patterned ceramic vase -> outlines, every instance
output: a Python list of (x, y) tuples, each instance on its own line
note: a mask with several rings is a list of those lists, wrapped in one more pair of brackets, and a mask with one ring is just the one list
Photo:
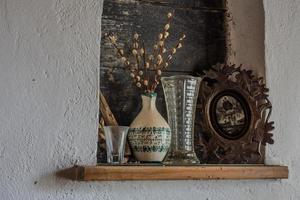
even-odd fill
[(135, 157), (138, 161), (145, 162), (162, 162), (167, 153), (170, 146), (171, 138), (171, 133), (169, 125), (166, 121), (160, 114), (157, 110), (155, 105), (157, 93), (154, 93), (142, 95), (142, 108), (140, 112), (131, 124), (128, 134), (128, 141), (131, 147), (133, 153)]

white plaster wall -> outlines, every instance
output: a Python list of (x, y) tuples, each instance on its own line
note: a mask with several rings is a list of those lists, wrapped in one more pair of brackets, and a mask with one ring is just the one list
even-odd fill
[(300, 82), (298, 77), (300, 73), (300, 0), (264, 0), (266, 19), (266, 51), (267, 79), (274, 108), (273, 118), (276, 122), (275, 140), (276, 144), (268, 148), (268, 163), (290, 165), (290, 176), (289, 180), (268, 181), (264, 180), (242, 181), (185, 181), (111, 182), (73, 182), (54, 177), (55, 170), (76, 164), (93, 164), (95, 160), (97, 121), (97, 100), (100, 18), (102, 1), (96, 0), (0, 0), (0, 200), (17, 199), (66, 199), (79, 200), (105, 199), (109, 200), (120, 199), (126, 200), (133, 199), (143, 200), (150, 199), (244, 200), (253, 199), (265, 200), (269, 199), (296, 200), (300, 199), (300, 145), (298, 145), (300, 138)]

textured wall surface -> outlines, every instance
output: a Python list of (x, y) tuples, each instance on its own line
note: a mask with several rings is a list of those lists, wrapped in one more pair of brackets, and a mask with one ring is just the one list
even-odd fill
[(89, 191), (89, 184), (76, 184), (66, 181), (59, 181), (53, 174), (57, 169), (72, 165), (74, 163), (96, 163), (96, 153), (98, 108), (99, 46), (100, 21), (102, 2), (98, 0), (0, 0), (0, 196), (0, 200), (21, 199), (81, 199), (98, 195)]
[(264, 36), (265, 32), (264, 25), (264, 9), (262, 0), (228, 0), (228, 5), (231, 15), (231, 22), (229, 22), (230, 28), (231, 48), (231, 52), (229, 52), (229, 60), (237, 64), (243, 64), (244, 67), (254, 69), (256, 73), (260, 76), (265, 76), (265, 71)]
[(271, 199), (294, 200), (300, 199), (300, 153), (300, 134), (300, 83), (299, 78), (300, 66), (300, 1), (264, 0), (266, 20), (266, 71), (268, 84), (271, 90), (271, 99), (274, 105), (273, 118), (276, 122), (275, 140), (276, 144), (268, 148), (268, 163), (285, 164), (290, 166), (290, 178), (286, 180), (268, 181), (264, 180), (240, 181), (190, 181), (108, 182), (104, 183), (96, 182), (73, 182), (56, 178), (53, 173), (58, 169), (70, 166), (75, 163), (80, 164), (91, 164), (96, 162), (97, 99), (99, 55), (99, 37), (101, 8), (102, 2), (95, 0), (0, 0), (0, 196), (0, 200), (21, 199), (27, 200), (35, 199), (48, 200), (61, 199), (84, 200), (105, 199), (109, 200), (120, 199), (128, 200), (133, 199), (183, 199), (224, 200)]

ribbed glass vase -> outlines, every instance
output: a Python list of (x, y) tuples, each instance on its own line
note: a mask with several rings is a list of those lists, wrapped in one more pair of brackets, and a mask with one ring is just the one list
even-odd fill
[(178, 75), (180, 76), (162, 77), (162, 82), (167, 108), (168, 120), (171, 130), (171, 145), (166, 157), (164, 160), (164, 164), (177, 165), (184, 165), (195, 164), (200, 163), (198, 159), (194, 150), (194, 126), (195, 112), (198, 95), (201, 79), (200, 77), (196, 77), (185, 75)]

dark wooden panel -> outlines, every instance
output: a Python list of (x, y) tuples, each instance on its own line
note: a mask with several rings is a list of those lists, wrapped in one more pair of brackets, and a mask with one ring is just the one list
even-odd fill
[[(157, 38), (157, 36), (166, 22), (166, 13), (175, 10), (175, 17), (170, 28), (170, 36), (166, 44), (168, 48), (175, 44), (182, 33), (187, 36), (182, 48), (177, 53), (173, 62), (163, 76), (169, 76), (179, 74), (195, 74), (219, 62), (224, 62), (226, 53), (224, 19), (225, 15), (224, 0), (189, 0), (185, 1), (177, 0), (129, 0), (125, 1), (109, 0), (105, 0), (104, 4), (102, 20), (102, 34), (110, 32), (114, 32), (118, 36), (120, 45), (124, 46), (125, 52), (129, 49), (126, 45), (131, 43), (131, 37), (136, 32), (141, 34), (141, 39), (145, 42), (146, 52), (152, 49), (153, 45)], [(101, 44), (100, 79), (100, 88), (110, 105), (111, 109), (120, 125), (129, 125), (135, 117), (141, 108), (140, 92), (131, 82), (128, 74), (124, 70), (119, 58), (115, 56), (115, 51), (109, 43), (102, 38)], [(158, 96), (156, 104), (159, 111), (165, 119), (167, 119), (165, 102), (163, 92), (160, 85), (157, 89)], [(201, 145), (197, 142), (201, 131), (197, 125), (195, 128), (195, 145), (199, 158), (202, 154)], [(201, 113), (197, 113), (196, 118), (201, 117)], [(98, 159), (105, 162), (104, 157)]]
[[(180, 35), (184, 33), (187, 36), (182, 48), (176, 55), (168, 71), (186, 71), (190, 72), (200, 70), (204, 67), (210, 66), (218, 62), (224, 61), (225, 57), (225, 47), (224, 12), (208, 12), (201, 10), (185, 10), (175, 9), (175, 17), (171, 26), (170, 33), (170, 37), (167, 42), (167, 47), (171, 47), (175, 45)], [(105, 1), (102, 22), (102, 33), (114, 32), (119, 38), (120, 46), (125, 46), (125, 50), (129, 48), (124, 44), (130, 44), (132, 36), (135, 31), (141, 34), (141, 39), (144, 41), (147, 52), (152, 50), (153, 45), (166, 20), (166, 13), (172, 11), (172, 7), (159, 6), (150, 4), (128, 3), (117, 3), (113, 1)], [(101, 46), (101, 67), (122, 67), (120, 61), (115, 55), (115, 51), (107, 41), (103, 39)]]
[(223, 0), (131, 0), (132, 4), (134, 2), (139, 3), (157, 5), (162, 6), (166, 6), (173, 7), (179, 9), (194, 9), (212, 11), (221, 10), (225, 10), (225, 1)]

